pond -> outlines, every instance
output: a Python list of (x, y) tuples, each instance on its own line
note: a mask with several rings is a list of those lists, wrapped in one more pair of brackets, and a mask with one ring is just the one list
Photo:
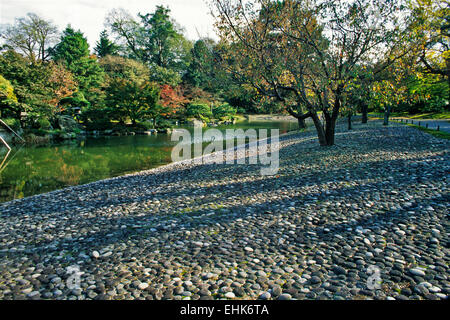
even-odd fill
[[(159, 134), (150, 136), (90, 137), (70, 144), (50, 145), (51, 146), (13, 148), (0, 170), (0, 202), (4, 202), (71, 186), (78, 185), (148, 169), (171, 163), (171, 156), (172, 148), (178, 142), (172, 142), (170, 134)], [(214, 127), (223, 132), (227, 129), (280, 129), (280, 134), (299, 129), (296, 121), (242, 121), (234, 125)], [(0, 147), (0, 163), (6, 154), (6, 147)]]

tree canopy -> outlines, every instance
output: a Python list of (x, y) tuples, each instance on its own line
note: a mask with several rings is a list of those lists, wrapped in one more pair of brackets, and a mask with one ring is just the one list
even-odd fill
[[(276, 1), (262, 0), (248, 1), (244, 6), (241, 1), (227, 0), (217, 0), (212, 2), (217, 13), (217, 27), (225, 47), (223, 60), (229, 71), (233, 73), (243, 82), (251, 84), (260, 94), (275, 98), (285, 103), (288, 111), (293, 115), (300, 118), (312, 117), (317, 130), (321, 145), (333, 145), (335, 123), (342, 105), (347, 82), (358, 81), (358, 67), (374, 63), (382, 70), (403, 54), (401, 47), (406, 27), (400, 13), (403, 8), (402, 2), (364, 0), (358, 1), (346, 1), (318, 0), (308, 1), (292, 0)], [(319, 109), (322, 113), (325, 121), (320, 123), (317, 113)]]
[(115, 123), (148, 126), (150, 118), (154, 124), (184, 119), (194, 114), (205, 119), (233, 117), (235, 112), (259, 113), (286, 112), (297, 118), (302, 128), (307, 118), (312, 118), (321, 146), (334, 145), (335, 124), (339, 115), (350, 116), (361, 111), (365, 123), (369, 111), (384, 111), (388, 120), (391, 110), (414, 112), (441, 112), (449, 106), (449, 8), (447, 0), (350, 0), (346, 1), (326, 0), (210, 0), (220, 41), (205, 38), (191, 41), (186, 38), (183, 30), (171, 16), (170, 10), (164, 6), (156, 6), (154, 10), (133, 16), (123, 9), (113, 9), (105, 18), (105, 27), (91, 52), (88, 42), (82, 31), (68, 25), (60, 35), (54, 24), (31, 13), (2, 28), (1, 35), (3, 42), (0, 57), (2, 115), (19, 119), (23, 126), (36, 126), (36, 120), (46, 127), (60, 114), (72, 115), (88, 129), (109, 129)]
[(96, 44), (95, 51), (96, 55), (100, 58), (104, 57), (108, 55), (115, 55), (117, 54), (119, 50), (119, 46), (116, 45), (116, 44), (109, 40), (108, 35), (106, 30), (103, 30), (100, 34), (100, 38), (99, 40)]
[(45, 20), (33, 13), (29, 13), (24, 17), (16, 19), (15, 25), (6, 25), (1, 31), (1, 36), (5, 41), (5, 46), (10, 49), (23, 53), (32, 63), (39, 59), (43, 61), (49, 57), (49, 53), (48, 49), (55, 43), (58, 33), (57, 27), (51, 22)]
[(148, 65), (151, 71), (153, 81), (165, 84), (175, 85), (179, 84), (184, 73), (189, 63), (190, 50), (192, 45), (183, 35), (181, 28), (177, 26), (176, 22), (172, 20), (169, 14), (170, 10), (162, 6), (157, 6), (155, 12), (151, 13), (138, 15), (139, 21), (135, 20), (131, 15), (124, 10), (114, 10), (109, 13), (106, 22), (113, 34), (115, 34), (118, 41), (122, 44), (123, 52), (130, 57), (138, 60)]

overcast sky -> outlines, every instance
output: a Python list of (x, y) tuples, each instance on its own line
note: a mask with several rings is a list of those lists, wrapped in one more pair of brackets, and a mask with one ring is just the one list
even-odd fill
[(207, 0), (0, 0), (0, 24), (13, 23), (16, 18), (25, 16), (28, 12), (33, 12), (57, 25), (61, 32), (69, 23), (76, 29), (80, 29), (88, 39), (91, 47), (91, 51), (99, 37), (99, 33), (104, 29), (104, 23), (105, 17), (110, 10), (114, 8), (124, 8), (134, 16), (138, 13), (149, 13), (154, 12), (156, 5), (163, 5), (171, 9), (171, 15), (181, 26), (185, 28), (185, 35), (192, 40), (198, 39), (198, 33), (202, 37), (208, 37), (217, 38), (214, 33), (213, 23), (214, 21), (209, 12), (209, 8)]

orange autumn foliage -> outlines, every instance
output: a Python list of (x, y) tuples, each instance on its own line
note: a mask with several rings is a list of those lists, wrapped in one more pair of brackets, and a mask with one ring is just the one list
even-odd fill
[(160, 87), (160, 102), (163, 107), (167, 108), (168, 112), (161, 115), (166, 116), (170, 116), (175, 114), (188, 103), (188, 99), (183, 95), (183, 91), (180, 86), (174, 88), (167, 84)]
[(56, 107), (61, 99), (67, 97), (71, 96), (77, 89), (77, 83), (74, 79), (72, 73), (66, 69), (61, 64), (52, 63), (50, 67), (50, 74), (48, 79), (49, 87), (51, 87), (53, 92), (53, 98), (48, 102), (52, 105)]

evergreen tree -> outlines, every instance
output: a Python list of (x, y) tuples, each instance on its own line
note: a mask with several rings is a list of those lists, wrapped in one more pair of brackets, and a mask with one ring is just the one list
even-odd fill
[(214, 69), (215, 65), (214, 60), (214, 54), (213, 49), (214, 45), (214, 41), (210, 39), (203, 39), (196, 41), (191, 51), (191, 61), (184, 78), (188, 82), (193, 85), (198, 87), (205, 88), (210, 84), (211, 79), (214, 74)]
[(81, 90), (88, 101), (98, 103), (99, 101), (99, 93), (97, 89), (99, 88), (103, 81), (104, 73), (97, 60), (93, 57), (89, 55), (89, 44), (81, 31), (76, 31), (69, 25), (64, 31), (60, 42), (53, 48), (52, 52), (53, 60), (65, 63), (67, 67), (73, 74), (76, 81), (79, 85), (79, 89)]
[(51, 51), (51, 55), (55, 61), (63, 61), (69, 66), (74, 62), (84, 57), (89, 57), (89, 45), (86, 39), (81, 31), (75, 31), (69, 24), (64, 31), (60, 41)]
[(118, 52), (119, 47), (114, 43), (108, 39), (108, 35), (106, 30), (103, 30), (100, 34), (100, 38), (96, 45), (95, 49), (96, 55), (100, 58), (104, 57), (108, 55), (116, 55)]
[(112, 11), (107, 18), (107, 23), (113, 32), (123, 44), (125, 51), (129, 52), (129, 57), (136, 59), (150, 66), (151, 68), (151, 79), (161, 84), (168, 84), (172, 86), (176, 86), (181, 82), (181, 78), (184, 74), (189, 63), (192, 43), (184, 37), (181, 30), (169, 15), (170, 10), (162, 6), (157, 6), (155, 12), (146, 14), (139, 14), (140, 22), (136, 21), (126, 11)]

